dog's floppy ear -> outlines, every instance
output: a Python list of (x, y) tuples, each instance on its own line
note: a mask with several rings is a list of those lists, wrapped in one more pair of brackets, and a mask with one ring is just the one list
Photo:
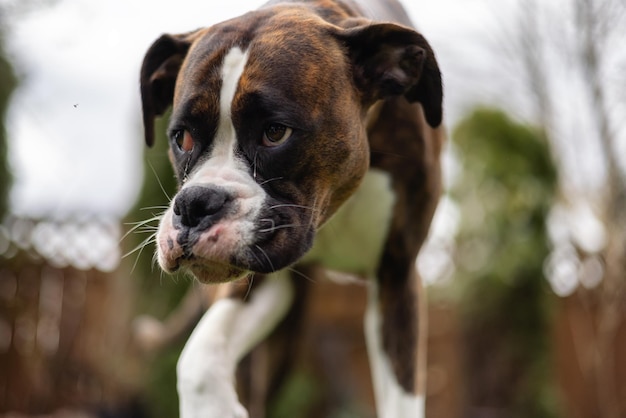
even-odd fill
[(191, 33), (176, 35), (164, 34), (151, 45), (144, 58), (140, 73), (140, 83), (145, 139), (147, 145), (152, 146), (154, 142), (154, 121), (157, 116), (162, 116), (172, 103), (177, 75), (197, 31)]
[(433, 127), (437, 127), (442, 122), (442, 102), (443, 96), (440, 70), (431, 47), (422, 35), (411, 29), (391, 23), (357, 24), (351, 23), (349, 28), (338, 31), (338, 38), (347, 45), (354, 72), (355, 82), (365, 95), (365, 99), (373, 101), (396, 95), (403, 95), (411, 102), (418, 102), (422, 104), (427, 122)]

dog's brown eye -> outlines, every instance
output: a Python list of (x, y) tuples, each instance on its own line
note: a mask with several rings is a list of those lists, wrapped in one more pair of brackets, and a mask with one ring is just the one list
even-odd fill
[(179, 130), (174, 133), (174, 140), (179, 148), (180, 149), (185, 152), (189, 152), (193, 150), (194, 144), (193, 139), (190, 133), (186, 130)]
[(292, 133), (292, 129), (284, 125), (274, 123), (276, 124), (271, 124), (265, 129), (263, 137), (263, 144), (270, 147), (279, 145), (285, 142), (290, 137)]

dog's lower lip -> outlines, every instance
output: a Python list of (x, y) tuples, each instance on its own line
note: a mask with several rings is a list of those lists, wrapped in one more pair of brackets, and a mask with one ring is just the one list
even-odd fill
[(247, 269), (230, 264), (216, 262), (212, 263), (198, 262), (192, 262), (186, 267), (201, 283), (218, 283), (227, 282), (240, 279), (250, 272)]

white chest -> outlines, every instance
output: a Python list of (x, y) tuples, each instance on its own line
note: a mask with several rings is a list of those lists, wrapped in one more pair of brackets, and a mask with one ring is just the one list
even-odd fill
[(390, 178), (388, 174), (380, 170), (370, 169), (357, 191), (318, 232), (313, 247), (302, 261), (319, 263), (329, 269), (372, 278), (376, 273), (385, 239), (387, 235), (391, 219), (395, 196), (392, 190)]

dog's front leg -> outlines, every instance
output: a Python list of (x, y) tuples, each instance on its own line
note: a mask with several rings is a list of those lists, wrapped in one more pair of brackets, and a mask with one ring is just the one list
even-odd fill
[(423, 418), (425, 414), (425, 393), (426, 325), (424, 306), (425, 299), (421, 291), (419, 278), (412, 266), (397, 264), (395, 271), (399, 276), (373, 280), (369, 283), (368, 304), (365, 319), (365, 333), (372, 375), (378, 418)]
[(286, 273), (276, 273), (263, 278), (248, 297), (227, 297), (217, 300), (201, 319), (184, 348), (177, 365), (180, 418), (239, 418), (248, 417), (248, 413), (239, 401), (235, 389), (235, 371), (237, 363), (243, 356), (269, 333), (286, 313), (293, 300), (293, 291), (291, 282)]

